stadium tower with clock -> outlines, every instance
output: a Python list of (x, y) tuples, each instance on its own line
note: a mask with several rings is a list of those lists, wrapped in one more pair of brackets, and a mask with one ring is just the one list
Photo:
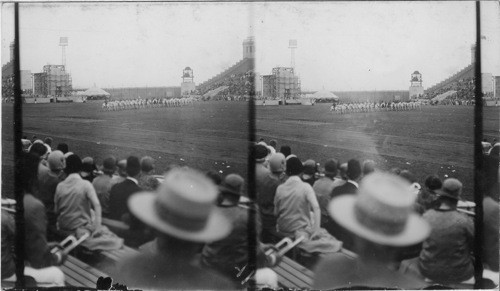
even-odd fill
[(409, 94), (410, 100), (414, 100), (419, 98), (423, 96), (424, 92), (424, 89), (422, 85), (422, 75), (417, 71), (415, 71), (411, 76), (411, 84), (409, 88)]

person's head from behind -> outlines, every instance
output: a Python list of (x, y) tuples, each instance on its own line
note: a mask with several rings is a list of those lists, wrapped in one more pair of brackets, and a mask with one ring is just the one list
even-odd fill
[(34, 192), (38, 186), (38, 165), (40, 161), (40, 158), (38, 154), (34, 152), (28, 153), (23, 153), (21, 160), (22, 182), (22, 188), (25, 193), (34, 193)]
[(140, 161), (141, 171), (146, 174), (149, 174), (153, 172), (155, 168), (155, 163), (154, 165), (155, 160), (152, 157), (148, 156), (144, 156), (146, 157), (142, 157)]
[(47, 160), (49, 169), (53, 172), (57, 172), (56, 173), (60, 172), (65, 169), (66, 165), (66, 160), (63, 153), (61, 151), (57, 150), (52, 152), (48, 155), (48, 156)]
[(441, 188), (442, 186), (442, 182), (438, 175), (434, 174), (426, 177), (425, 182), (425, 186), (428, 190), (433, 191), (435, 191)]
[(46, 159), (48, 154), (48, 150), (46, 146), (42, 143), (33, 143), (30, 148), (29, 151), (30, 153), (34, 153), (38, 155), (40, 159), (41, 160), (42, 160)]
[(340, 163), (339, 170), (339, 175), (343, 180), (347, 180), (348, 179), (347, 175), (348, 163), (342, 163), (341, 165)]
[(277, 141), (274, 139), (272, 139), (270, 140), (268, 145), (274, 147), (272, 148), (277, 149)]
[(396, 260), (397, 250), (404, 247), (416, 244), (424, 240), (430, 234), (430, 227), (413, 209), (414, 197), (411, 193), (408, 182), (397, 176), (381, 172), (376, 172), (365, 177), (361, 183), (357, 195), (342, 195), (335, 198), (329, 203), (328, 210), (331, 217), (344, 228), (350, 231), (355, 237), (355, 248), (362, 261), (375, 261), (381, 263), (387, 263)]
[(122, 177), (127, 177), (126, 167), (127, 163), (127, 160), (125, 159), (123, 159), (117, 162), (118, 175)]
[(236, 174), (228, 174), (224, 179), (219, 187), (220, 192), (222, 200), (226, 200), (232, 204), (237, 204), (243, 194), (244, 180), (240, 175)]
[(333, 178), (337, 176), (338, 172), (338, 162), (337, 160), (332, 158), (332, 159), (327, 160), (325, 163), (324, 170), (324, 174), (326, 177)]
[(69, 151), (68, 145), (65, 143), (59, 143), (57, 147), (57, 150), (59, 150), (65, 154)]
[(269, 158), (269, 168), (271, 172), (278, 175), (286, 171), (286, 161), (285, 156), (281, 153), (273, 153)]
[(103, 174), (111, 176), (115, 173), (116, 169), (116, 158), (112, 156), (108, 156), (108, 157), (104, 159), (102, 167)]
[(126, 172), (129, 177), (137, 177), (140, 173), (141, 169), (140, 165), (140, 161), (138, 157), (134, 156), (130, 156), (127, 158), (126, 167)]
[(359, 181), (362, 173), (361, 166), (358, 160), (354, 159), (350, 159), (347, 164), (347, 170), (346, 174), (348, 179), (354, 181)]
[(263, 145), (259, 144), (257, 144), (254, 146), (254, 150), (255, 160), (257, 164), (264, 164), (266, 161), (269, 154), (269, 151), (267, 147)]
[(71, 154), (73, 155), (69, 155), (66, 159), (66, 167), (64, 170), (64, 172), (68, 175), (76, 173), (80, 173), (82, 170), (82, 162), (79, 156), (75, 154)]
[(296, 176), (300, 175), (303, 171), (303, 165), (299, 158), (295, 157), (290, 157), (286, 162), (286, 174), (289, 176)]
[(463, 185), (458, 179), (453, 178), (449, 178), (443, 181), (441, 189), (435, 191), (438, 196), (438, 200), (441, 204), (454, 209), (457, 205), (458, 201), (461, 197)]
[(364, 160), (363, 163), (362, 168), (363, 176), (366, 176), (371, 173), (375, 171), (376, 169), (376, 164), (373, 160), (367, 159), (368, 160)]
[(52, 145), (53, 139), (51, 137), (47, 137), (44, 139), (44, 143), (51, 147)]
[(232, 228), (229, 221), (215, 205), (218, 194), (218, 188), (203, 174), (190, 168), (176, 168), (171, 170), (165, 175), (165, 179), (156, 192), (144, 192), (132, 195), (128, 202), (128, 206), (133, 215), (143, 222), (157, 231), (158, 235), (158, 248), (161, 253), (168, 253), (178, 263), (188, 263), (189, 259), (195, 254), (201, 244), (220, 240), (227, 236)]
[(287, 145), (284, 145), (280, 147), (280, 151), (285, 157), (285, 158), (289, 156), (290, 154), (291, 156), (291, 147)]

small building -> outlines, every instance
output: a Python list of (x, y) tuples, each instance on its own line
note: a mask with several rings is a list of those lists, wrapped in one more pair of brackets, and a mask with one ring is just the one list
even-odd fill
[(194, 82), (194, 78), (193, 71), (188, 65), (183, 71), (181, 87), (181, 95), (188, 95), (192, 93), (196, 90), (196, 86)]
[(416, 99), (421, 98), (424, 94), (424, 89), (422, 85), (422, 75), (417, 71), (415, 71), (411, 76), (411, 81), (410, 79), (411, 84), (409, 88), (409, 99)]

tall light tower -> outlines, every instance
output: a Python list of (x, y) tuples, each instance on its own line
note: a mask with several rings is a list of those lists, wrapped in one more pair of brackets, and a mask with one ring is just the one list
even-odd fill
[(62, 65), (65, 66), (66, 64), (66, 60), (65, 47), (68, 46), (68, 37), (60, 37), (60, 41), (59, 46), (61, 46), (62, 50)]
[(289, 40), (289, 47), (291, 51), (291, 66), (294, 70), (295, 64), (295, 55), (294, 51), (297, 47), (297, 40)]

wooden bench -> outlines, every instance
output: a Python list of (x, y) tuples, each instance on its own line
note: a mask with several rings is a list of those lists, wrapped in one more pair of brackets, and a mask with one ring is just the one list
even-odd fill
[(65, 281), (67, 285), (77, 287), (96, 288), (97, 281), (99, 277), (109, 277), (108, 275), (96, 269), (72, 256), (68, 256), (64, 264), (60, 267), (65, 275)]
[[(314, 274), (312, 271), (291, 259), (287, 257), (283, 257), (280, 263), (272, 269), (277, 273), (279, 283), (281, 287), (291, 288), (306, 289), (312, 289), (314, 280)], [(341, 253), (353, 259), (357, 258), (356, 254), (346, 249), (341, 249)]]

